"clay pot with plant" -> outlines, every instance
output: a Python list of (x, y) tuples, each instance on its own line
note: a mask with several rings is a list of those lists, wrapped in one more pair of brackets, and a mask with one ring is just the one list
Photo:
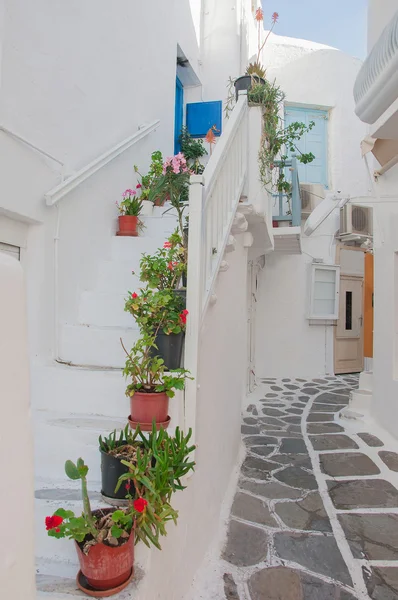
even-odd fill
[[(123, 199), (120, 203), (116, 202), (116, 205), (119, 211), (119, 215), (118, 219), (119, 225), (119, 229), (117, 233), (118, 236), (130, 236), (134, 237), (138, 236), (138, 230), (142, 225), (139, 218), (142, 208), (142, 202), (139, 196), (139, 191), (130, 189), (127, 189), (123, 194)], [(136, 188), (140, 189), (140, 183)]]
[(77, 586), (89, 595), (101, 597), (114, 594), (121, 590), (131, 579), (133, 575), (134, 553), (134, 528), (136, 519), (145, 509), (148, 502), (143, 506), (142, 502), (132, 501), (126, 510), (99, 509), (92, 512), (87, 490), (87, 478), (88, 468), (84, 463), (83, 459), (79, 458), (75, 464), (69, 460), (65, 463), (65, 473), (71, 480), (81, 480), (83, 512), (80, 516), (76, 516), (72, 511), (61, 508), (45, 519), (46, 528), (49, 536), (57, 538), (68, 538), (74, 540), (81, 570), (77, 575)]
[(192, 434), (190, 429), (186, 437), (177, 426), (174, 436), (169, 436), (165, 430), (161, 429), (157, 431), (154, 425), (149, 435), (144, 435), (139, 427), (133, 432), (128, 425), (120, 433), (115, 430), (106, 437), (99, 436), (99, 442), (101, 457), (101, 471), (102, 483), (101, 492), (106, 501), (112, 503), (128, 503), (127, 496), (136, 497), (135, 485), (141, 477), (124, 479), (120, 484), (119, 479), (130, 472), (129, 464), (145, 466), (141, 471), (145, 476), (147, 481), (156, 481), (159, 467), (168, 473), (170, 485), (174, 491), (184, 489), (181, 483), (181, 478), (194, 468), (194, 463), (189, 461), (189, 455), (195, 447), (188, 445)]
[(128, 420), (131, 427), (136, 428), (138, 424), (143, 431), (151, 430), (154, 422), (158, 429), (162, 427), (167, 428), (170, 422), (170, 417), (168, 413), (169, 399), (175, 397), (175, 390), (184, 390), (186, 378), (191, 378), (187, 370), (180, 368), (168, 372), (162, 358), (153, 355), (153, 347), (155, 347), (155, 336), (146, 332), (141, 332), (141, 336), (129, 353), (121, 340), (122, 345), (127, 357), (123, 373), (130, 382), (127, 387), (126, 394), (130, 399), (130, 413)]

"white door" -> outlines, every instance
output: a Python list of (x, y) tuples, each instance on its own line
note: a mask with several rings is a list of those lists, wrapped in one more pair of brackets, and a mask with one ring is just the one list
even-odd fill
[(335, 373), (354, 373), (362, 371), (364, 363), (363, 340), (363, 278), (351, 276), (346, 276), (342, 275), (340, 283), (339, 317), (337, 323), (335, 341)]

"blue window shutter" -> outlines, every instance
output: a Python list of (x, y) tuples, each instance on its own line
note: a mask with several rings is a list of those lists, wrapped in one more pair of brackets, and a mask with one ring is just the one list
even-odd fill
[[(304, 153), (312, 152), (315, 157), (314, 161), (305, 165), (298, 161), (299, 180), (303, 183), (318, 183), (324, 185), (328, 189), (328, 170), (327, 157), (328, 153), (327, 146), (327, 131), (328, 115), (327, 111), (308, 108), (299, 108), (287, 106), (285, 109), (285, 126), (295, 122), (303, 122), (308, 126), (312, 120), (315, 124), (310, 132), (306, 133), (296, 144), (300, 151)], [(290, 156), (290, 151), (287, 152)], [(300, 153), (296, 152), (297, 156)]]
[(187, 103), (187, 127), (189, 132), (192, 137), (205, 137), (209, 129), (214, 126), (216, 128), (214, 132), (216, 136), (220, 136), (222, 128), (222, 101), (213, 101), (209, 102)]
[(184, 89), (182, 84), (178, 77), (176, 79), (176, 85), (175, 108), (175, 119), (174, 142), (174, 153), (177, 154), (180, 150), (179, 136), (180, 136), (183, 125), (183, 118), (184, 96)]

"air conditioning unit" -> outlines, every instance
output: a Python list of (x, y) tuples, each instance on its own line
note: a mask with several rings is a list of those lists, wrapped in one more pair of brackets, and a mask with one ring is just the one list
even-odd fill
[(325, 189), (322, 184), (318, 184), (300, 183), (300, 191), (302, 212), (302, 218), (306, 219), (320, 202), (325, 198)]
[(366, 207), (354, 204), (348, 203), (340, 210), (340, 224), (339, 237), (344, 240), (362, 241), (368, 238), (371, 238), (373, 234), (372, 215), (372, 207)]

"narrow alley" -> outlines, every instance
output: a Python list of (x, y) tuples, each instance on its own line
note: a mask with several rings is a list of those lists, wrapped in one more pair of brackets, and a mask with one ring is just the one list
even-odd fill
[(348, 403), (350, 390), (358, 386), (356, 375), (309, 380), (300, 379), (264, 380), (243, 415), (242, 434), (246, 450), (231, 511), (226, 540), (220, 561), (196, 582), (195, 598), (225, 598), (229, 600), (351, 600), (355, 599), (394, 600), (398, 597), (398, 552), (395, 545), (398, 535), (398, 455), (393, 440), (390, 446), (368, 432), (364, 423), (340, 419), (339, 413)]

